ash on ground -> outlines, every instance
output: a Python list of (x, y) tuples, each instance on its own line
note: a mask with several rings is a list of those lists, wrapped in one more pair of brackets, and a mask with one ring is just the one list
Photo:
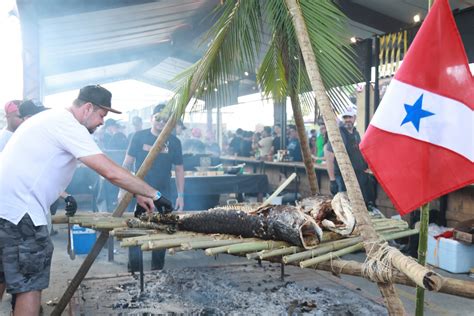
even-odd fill
[(275, 264), (267, 264), (263, 266), (249, 264), (236, 266), (188, 268), (176, 270), (166, 270), (145, 274), (145, 291), (140, 294), (140, 283), (138, 275), (104, 279), (86, 280), (81, 287), (81, 314), (86, 315), (112, 314), (131, 315), (155, 315), (159, 314), (174, 315), (291, 315), (295, 314), (318, 315), (387, 315), (386, 308), (364, 296), (360, 289), (351, 290), (315, 274), (308, 274), (307, 270), (291, 267), (286, 267), (285, 281), (280, 280), (280, 266)]

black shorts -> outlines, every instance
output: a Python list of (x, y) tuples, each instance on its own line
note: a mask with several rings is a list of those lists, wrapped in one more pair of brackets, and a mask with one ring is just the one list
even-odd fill
[(47, 225), (35, 226), (27, 213), (16, 226), (14, 224), (4, 219), (0, 219), (0, 283), (6, 283), (6, 288), (8, 293), (13, 294), (41, 290), (49, 286), (50, 269), (53, 250), (53, 245), (49, 235)]

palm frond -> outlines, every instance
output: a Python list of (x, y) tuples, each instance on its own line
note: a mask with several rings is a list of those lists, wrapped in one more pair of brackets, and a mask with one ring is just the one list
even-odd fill
[(209, 47), (202, 58), (186, 72), (178, 76), (177, 80), (183, 83), (178, 90), (176, 96), (171, 102), (176, 112), (181, 115), (184, 111), (191, 96), (203, 97), (217, 89), (219, 93), (219, 97), (225, 99), (230, 94), (229, 82), (239, 78), (244, 72), (255, 68), (255, 52), (260, 51), (261, 21), (260, 5), (258, 0), (233, 1), (228, 0), (218, 9), (222, 12), (219, 19), (207, 33), (205, 42), (209, 42)]

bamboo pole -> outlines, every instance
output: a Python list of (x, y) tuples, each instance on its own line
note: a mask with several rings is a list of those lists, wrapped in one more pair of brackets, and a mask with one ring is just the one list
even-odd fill
[(273, 257), (286, 255), (289, 254), (298, 252), (303, 250), (305, 249), (297, 246), (291, 246), (289, 247), (267, 251), (263, 251), (259, 252), (259, 259), (261, 259), (261, 260)]
[[(334, 260), (330, 262), (324, 262), (312, 267), (313, 269), (329, 271), (336, 274), (344, 274), (363, 277), (363, 264), (355, 261), (339, 260)], [(474, 281), (461, 280), (452, 278), (444, 278), (444, 283), (438, 292), (443, 293), (474, 299)], [(395, 271), (392, 277), (393, 282), (404, 285), (415, 287), (416, 285), (413, 281), (401, 272)]]
[(227, 251), (232, 245), (224, 245), (226, 246), (221, 246), (209, 248), (205, 250), (205, 254), (209, 256), (213, 256), (222, 253), (226, 253)]
[(182, 232), (178, 232), (172, 235), (168, 234), (160, 233), (156, 234), (126, 238), (124, 238), (120, 244), (121, 247), (130, 247), (140, 245), (149, 241), (157, 240), (172, 239), (188, 237), (191, 238), (201, 236), (203, 235), (198, 233)]
[(97, 229), (106, 229), (111, 230), (117, 228), (127, 227), (127, 224), (123, 221), (120, 222), (116, 221), (117, 222), (111, 221), (113, 222), (99, 222), (92, 225), (92, 228)]
[(232, 254), (252, 252), (257, 251), (271, 249), (286, 247), (290, 245), (286, 242), (280, 241), (276, 241), (268, 240), (270, 241), (265, 241), (251, 242), (235, 244), (236, 245), (230, 245), (227, 251), (228, 254)]
[(242, 243), (249, 240), (241, 239), (230, 239), (224, 240), (226, 239), (222, 240), (214, 240), (206, 241), (208, 240), (200, 241), (192, 241), (185, 243), (181, 243), (181, 250), (201, 249), (214, 247), (230, 245), (241, 243)]
[(259, 253), (261, 252), (251, 252), (253, 253), (248, 253), (247, 252), (246, 257), (248, 260), (252, 260), (259, 259)]
[(182, 243), (186, 243), (192, 241), (205, 241), (203, 240), (209, 241), (213, 240), (212, 237), (198, 237), (193, 239), (185, 238), (169, 239), (161, 240), (149, 241), (141, 245), (141, 247), (142, 251), (146, 251), (176, 247), (180, 247)]
[(356, 244), (362, 241), (362, 237), (358, 237), (354, 238), (345, 239), (333, 242), (329, 242), (325, 244), (321, 244), (317, 248), (306, 251), (301, 252), (283, 257), (282, 260), (285, 264), (287, 264), (292, 262), (304, 260), (304, 259), (316, 257), (326, 253), (348, 247)]
[[(340, 249), (335, 251), (324, 254), (317, 257), (306, 260), (300, 262), (300, 268), (306, 268), (331, 259), (345, 255), (350, 253), (355, 252), (364, 248), (364, 242), (359, 242), (351, 246), (342, 248), (338, 247)], [(419, 232), (415, 229), (409, 230), (387, 235), (381, 235), (386, 241), (406, 237), (417, 233)]]
[[(426, 260), (427, 240), (428, 234), (429, 212), (429, 203), (428, 203), (420, 207), (420, 230), (419, 234), (418, 257), (418, 263), (425, 266)], [(417, 285), (416, 290), (416, 301), (415, 316), (423, 316), (424, 312), (424, 288)]]
[(331, 252), (306, 260), (300, 262), (299, 264), (301, 268), (305, 268), (316, 265), (319, 263), (323, 262), (351, 253), (361, 250), (364, 248), (363, 243), (357, 243), (357, 244), (341, 249)]

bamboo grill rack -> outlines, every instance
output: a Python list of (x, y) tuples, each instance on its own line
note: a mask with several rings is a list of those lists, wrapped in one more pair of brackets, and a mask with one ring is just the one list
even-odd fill
[[(254, 238), (243, 238), (235, 235), (217, 234), (206, 234), (187, 231), (177, 231), (171, 234), (150, 229), (128, 228), (126, 221), (134, 215), (125, 214), (122, 218), (111, 217), (108, 213), (80, 213), (70, 218), (53, 218), (53, 223), (68, 223), (75, 224), (100, 231), (106, 231), (119, 240), (122, 247), (140, 246), (143, 251), (148, 251), (158, 249), (168, 249), (169, 255), (184, 251), (203, 250), (207, 256), (216, 256), (220, 254), (228, 254), (246, 257), (250, 260), (265, 260), (280, 263), (283, 268), (285, 264), (305, 268), (325, 270), (333, 272), (361, 276), (361, 264), (351, 261), (339, 260), (341, 256), (358, 251), (363, 249), (362, 238), (358, 236), (344, 237), (331, 232), (325, 231), (321, 242), (316, 248), (309, 250), (281, 241), (265, 240)], [(376, 230), (386, 241), (418, 234), (418, 230), (408, 228), (406, 221), (384, 218), (373, 218), (372, 222)], [(445, 282), (439, 292), (470, 298), (474, 298), (474, 285), (457, 279), (445, 278)], [(413, 286), (413, 282), (406, 278), (402, 273), (395, 271), (394, 281), (398, 283)]]
[[(332, 260), (349, 253), (362, 249), (362, 239), (358, 236), (344, 238), (334, 233), (325, 231), (322, 242), (315, 249), (307, 250), (282, 241), (264, 240), (256, 238), (243, 238), (238, 236), (222, 234), (207, 234), (184, 231), (178, 231), (172, 234), (149, 229), (129, 228), (126, 222), (127, 218), (114, 218), (105, 214), (89, 215), (82, 214), (69, 219), (70, 223), (97, 230), (108, 231), (110, 235), (121, 241), (120, 245), (123, 247), (140, 246), (143, 251), (162, 249), (168, 249), (172, 253), (179, 251), (204, 250), (206, 255), (212, 256), (223, 253), (244, 256), (250, 259), (267, 260), (271, 258), (280, 258), (283, 264), (297, 263), (304, 268), (314, 266), (321, 262)], [(402, 220), (386, 219), (373, 219), (375, 228), (386, 241), (418, 234), (417, 230), (409, 229), (407, 223)]]

